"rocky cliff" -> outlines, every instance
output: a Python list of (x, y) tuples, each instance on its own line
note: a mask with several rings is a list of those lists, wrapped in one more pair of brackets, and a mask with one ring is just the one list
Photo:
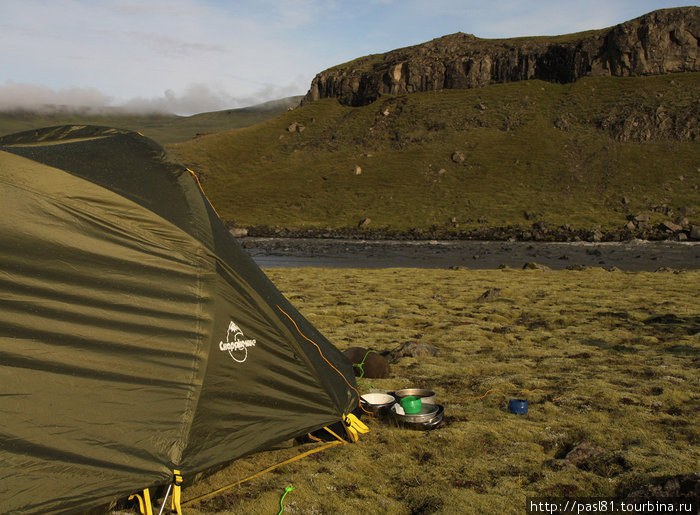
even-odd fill
[(343, 104), (357, 106), (369, 104), (384, 94), (398, 95), (429, 90), (474, 88), (491, 84), (533, 79), (563, 83), (572, 82), (584, 76), (635, 76), (700, 71), (700, 7), (684, 7), (655, 11), (611, 28), (562, 36), (489, 40), (462, 33), (445, 36), (420, 45), (395, 50), (385, 54), (371, 55), (318, 73), (302, 103), (308, 103), (322, 98), (335, 97)]

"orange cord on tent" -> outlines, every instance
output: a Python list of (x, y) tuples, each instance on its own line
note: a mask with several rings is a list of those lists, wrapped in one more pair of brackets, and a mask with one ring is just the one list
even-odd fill
[(278, 304), (277, 307), (282, 313), (286, 315), (293, 324), (301, 336), (308, 341), (314, 345), (318, 350), (321, 356), (328, 365), (340, 375), (349, 387), (357, 393), (358, 397), (358, 406), (366, 413), (373, 416), (373, 413), (365, 409), (362, 405), (360, 401), (361, 395), (359, 391), (349, 383), (345, 376), (332, 364), (326, 358), (323, 354), (320, 347), (313, 341), (304, 335), (300, 330), (298, 326), (291, 316), (284, 311)]
[(202, 194), (209, 204), (210, 206), (214, 211), (216, 215), (220, 218), (219, 214), (218, 213), (211, 202), (206, 195), (203, 189), (200, 181), (198, 177), (194, 171), (188, 168), (185, 169), (195, 178), (195, 179), (197, 183)]
[(286, 465), (310, 455), (324, 450), (337, 445), (343, 444), (347, 442), (333, 433), (338, 439), (327, 444), (307, 451), (295, 457), (289, 459), (267, 468), (246, 478), (213, 491), (209, 493), (198, 496), (185, 502), (181, 503), (182, 507), (210, 498), (231, 488), (260, 476), (281, 466)]

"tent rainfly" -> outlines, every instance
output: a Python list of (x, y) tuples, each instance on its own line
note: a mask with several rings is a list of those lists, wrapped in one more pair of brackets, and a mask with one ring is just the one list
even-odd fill
[[(295, 310), (232, 237), (206, 199), (193, 172), (170, 160), (159, 145), (134, 132), (93, 126), (61, 126), (0, 137), (0, 363), (0, 513), (72, 513), (108, 503), (142, 489), (171, 483), (175, 468), (187, 478), (215, 466), (342, 420), (358, 403), (353, 369), (347, 359)], [(265, 201), (240, 197), (240, 203)]]

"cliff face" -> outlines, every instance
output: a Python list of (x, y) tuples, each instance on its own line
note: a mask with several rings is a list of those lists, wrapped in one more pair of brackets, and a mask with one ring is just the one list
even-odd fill
[(343, 104), (357, 106), (369, 104), (383, 94), (397, 95), (430, 90), (475, 88), (491, 84), (533, 79), (564, 83), (571, 82), (585, 76), (637, 76), (681, 72), (700, 71), (700, 7), (684, 7), (655, 11), (611, 28), (563, 36), (488, 40), (461, 33), (453, 34), (419, 45), (396, 50), (380, 55), (367, 56), (322, 72), (315, 77), (301, 104), (329, 97), (336, 97)]

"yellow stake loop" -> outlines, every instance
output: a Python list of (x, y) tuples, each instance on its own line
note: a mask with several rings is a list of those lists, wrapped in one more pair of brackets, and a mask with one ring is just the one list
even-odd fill
[(183, 480), (179, 470), (174, 470), (174, 481), (173, 494), (171, 502), (171, 512), (175, 512), (179, 515), (182, 515), (181, 502), (181, 487)]
[(152, 515), (152, 508), (149, 489), (147, 488), (143, 490), (143, 497), (138, 494), (130, 495), (128, 499), (131, 500), (135, 498), (139, 501), (139, 511), (141, 515)]
[(344, 418), (345, 426), (346, 431), (350, 439), (354, 443), (360, 439), (358, 433), (364, 434), (369, 432), (369, 428), (363, 423), (354, 415), (351, 413)]

